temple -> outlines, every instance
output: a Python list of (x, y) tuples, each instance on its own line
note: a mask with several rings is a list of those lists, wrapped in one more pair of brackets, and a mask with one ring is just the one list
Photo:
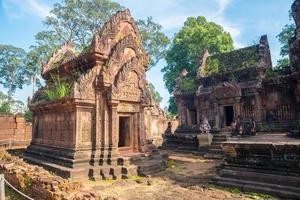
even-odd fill
[[(159, 120), (160, 110), (153, 114), (153, 100), (147, 88), (146, 74), (149, 58), (141, 44), (141, 36), (128, 9), (115, 14), (94, 37), (91, 46), (84, 52), (78, 55), (72, 44), (68, 43), (62, 46), (43, 67), (42, 75), (46, 82), (46, 87), (35, 94), (29, 105), (33, 115), (33, 139), (24, 156), (26, 160), (42, 165), (56, 172), (62, 176), (67, 177), (118, 178), (125, 178), (129, 176), (164, 169), (166, 164), (165, 160), (147, 139), (151, 138), (151, 119)], [(52, 100), (47, 97), (47, 86), (53, 85), (56, 80), (61, 83), (69, 84), (71, 88), (70, 93), (64, 97)], [(147, 157), (152, 153), (151, 162), (147, 164)]]
[[(210, 158), (224, 158), (225, 162), (219, 168), (216, 177), (210, 182), (221, 186), (238, 188), (244, 191), (260, 192), (275, 195), (287, 199), (300, 199), (300, 194), (300, 167), (299, 163), (300, 157), (300, 49), (300, 0), (295, 0), (292, 6), (292, 15), (296, 23), (296, 28), (293, 36), (289, 43), (290, 57), (290, 66), (286, 66), (286, 69), (279, 74), (273, 74), (270, 52), (267, 37), (262, 35), (259, 44), (229, 52), (213, 55), (206, 51), (200, 56), (198, 72), (189, 72), (183, 70), (177, 80), (176, 89), (174, 93), (179, 114), (179, 126), (174, 134), (165, 134), (164, 139), (164, 148), (201, 153)], [(203, 132), (203, 127), (207, 127), (211, 134)]]
[[(239, 119), (245, 124), (255, 118), (256, 128), (257, 131), (289, 131), (295, 127), (300, 117), (299, 84), (299, 70), (294, 67), (294, 72), (288, 72), (284, 75), (275, 77), (269, 76), (269, 72), (272, 71), (272, 65), (271, 58), (267, 36), (263, 35), (258, 44), (229, 52), (219, 54), (211, 55), (206, 50), (199, 58), (199, 67), (198, 72), (187, 72), (184, 68), (177, 80), (177, 84), (174, 93), (178, 111), (179, 125), (174, 135), (166, 135), (164, 147), (168, 148), (181, 146), (183, 150), (186, 149), (197, 152), (198, 146), (196, 135), (200, 133), (200, 125), (203, 118), (207, 118), (212, 129), (211, 133), (221, 133), (214, 136), (216, 140), (219, 136), (220, 141), (226, 140), (222, 135), (230, 135), (232, 124)], [(212, 69), (216, 67), (220, 70), (218, 73), (213, 73), (208, 74), (206, 69)], [(219, 145), (218, 152), (222, 151)]]
[[(288, 74), (281, 77), (271, 78), (267, 77), (267, 73), (272, 67), (270, 52), (267, 37), (262, 35), (259, 44), (229, 52), (201, 58), (199, 69), (197, 76), (190, 75), (188, 74), (179, 81), (177, 89), (174, 93), (178, 107), (180, 125), (190, 127), (200, 124), (202, 115), (208, 118), (211, 125), (216, 131), (226, 130), (238, 116), (244, 118), (255, 118), (257, 125), (258, 131), (275, 130), (289, 130), (292, 128), (300, 114), (299, 102), (296, 98), (297, 94), (296, 85), (299, 84), (295, 74)], [(225, 68), (224, 72), (205, 76), (202, 72), (207, 68), (211, 67), (214, 63), (218, 64), (219, 68)], [(195, 79), (195, 86), (193, 92), (181, 87), (185, 81), (193, 78)]]

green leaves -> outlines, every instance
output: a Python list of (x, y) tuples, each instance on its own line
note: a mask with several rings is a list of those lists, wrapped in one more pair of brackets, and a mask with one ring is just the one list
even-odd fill
[(225, 32), (221, 26), (215, 23), (206, 21), (205, 17), (200, 16), (198, 17), (192, 17), (188, 18), (183, 27), (175, 36), (166, 54), (166, 59), (167, 65), (162, 70), (164, 73), (164, 78), (166, 86), (169, 92), (172, 93), (175, 87), (175, 80), (178, 76), (181, 70), (185, 68), (191, 73), (197, 73), (198, 68), (197, 64), (199, 55), (206, 49), (212, 54), (224, 52), (229, 51), (233, 49), (233, 41), (229, 33)]
[(20, 48), (15, 47), (11, 45), (0, 45), (0, 84), (2, 84), (4, 88), (8, 88), (8, 98), (11, 99), (13, 94), (17, 88), (21, 89), (24, 83), (25, 65), (24, 61), (25, 59), (26, 54), (24, 50)]
[(152, 17), (148, 17), (146, 21), (144, 20), (140, 20), (136, 21), (136, 23), (138, 27), (141, 34), (143, 46), (147, 51), (151, 57), (150, 66), (150, 68), (156, 65), (159, 61), (160, 60), (165, 57), (166, 53), (166, 49), (170, 41), (167, 36), (166, 37), (162, 31), (162, 26), (154, 22), (153, 21)]
[(185, 78), (181, 80), (180, 84), (180, 88), (182, 92), (195, 92), (197, 88), (197, 85), (195, 77), (191, 77), (189, 78)]
[(148, 83), (148, 89), (152, 97), (158, 105), (160, 104), (163, 99), (159, 93), (160, 92), (156, 91), (155, 87), (152, 83)]
[(65, 80), (61, 80), (59, 76), (60, 75), (52, 75), (51, 77), (51, 81), (49, 82), (45, 91), (46, 94), (49, 99), (49, 100), (53, 100), (62, 98), (67, 96), (70, 95), (72, 88), (72, 83), (69, 82)]

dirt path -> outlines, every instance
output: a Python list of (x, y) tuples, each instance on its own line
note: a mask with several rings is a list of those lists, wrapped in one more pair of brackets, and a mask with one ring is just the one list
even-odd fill
[(165, 171), (148, 178), (134, 177), (128, 180), (108, 181), (88, 181), (84, 184), (86, 188), (101, 191), (103, 197), (108, 199), (129, 200), (208, 200), (212, 199), (231, 200), (237, 200), (244, 199), (242, 200), (255, 199), (264, 199), (257, 196), (243, 194), (235, 190), (229, 191), (218, 189), (207, 184), (210, 178), (215, 175), (216, 166), (220, 164), (223, 161), (207, 160), (191, 155), (168, 152), (171, 160), (168, 164), (169, 168)]

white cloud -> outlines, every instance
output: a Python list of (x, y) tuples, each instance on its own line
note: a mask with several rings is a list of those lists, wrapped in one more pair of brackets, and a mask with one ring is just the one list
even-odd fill
[(34, 15), (43, 18), (50, 15), (50, 10), (51, 10), (49, 6), (45, 4), (41, 3), (41, 1), (35, 0), (21, 0), (23, 1), (17, 0), (2, 0), (2, 4), (6, 15), (13, 18), (22, 18), (28, 15)]
[(202, 3), (201, 6), (203, 7), (197, 7), (197, 12), (189, 13), (183, 13), (167, 17), (168, 18), (163, 18), (158, 22), (163, 26), (164, 30), (167, 30), (178, 29), (183, 26), (184, 23), (187, 18), (191, 16), (204, 16), (209, 20), (221, 25), (224, 29), (226, 31), (230, 33), (234, 41), (234, 45), (237, 49), (245, 46), (237, 40), (240, 35), (241, 31), (241, 26), (238, 24), (234, 24), (229, 21), (225, 18), (224, 13), (227, 8), (233, 0), (214, 0), (213, 4), (206, 3)]

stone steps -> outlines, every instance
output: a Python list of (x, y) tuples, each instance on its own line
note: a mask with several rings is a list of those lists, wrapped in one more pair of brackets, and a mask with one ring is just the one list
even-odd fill
[(277, 184), (265, 183), (260, 183), (252, 181), (245, 180), (241, 178), (242, 179), (237, 179), (220, 177), (216, 177), (214, 178), (213, 179), (213, 183), (221, 186), (228, 187), (238, 188), (246, 192), (257, 192), (266, 193), (268, 194), (286, 198), (296, 199), (300, 199), (300, 189), (299, 187), (285, 186)]
[(222, 150), (221, 145), (222, 142), (227, 141), (227, 136), (223, 134), (223, 131), (222, 134), (217, 134), (213, 135), (212, 143), (209, 149), (208, 148), (208, 153), (203, 157), (210, 159), (221, 159), (223, 158), (223, 154)]
[(232, 178), (245, 180), (250, 181), (261, 182), (267, 184), (277, 184), (280, 182), (284, 182), (285, 185), (288, 185), (292, 187), (299, 187), (300, 185), (300, 178), (299, 174), (290, 174), (292, 175), (278, 173), (278, 171), (267, 170), (263, 170), (257, 169), (256, 171), (252, 169), (248, 171), (247, 168), (240, 168), (242, 169), (236, 168), (232, 169), (230, 168), (228, 169), (227, 167), (221, 170), (220, 170), (219, 174), (221, 177), (228, 178)]

